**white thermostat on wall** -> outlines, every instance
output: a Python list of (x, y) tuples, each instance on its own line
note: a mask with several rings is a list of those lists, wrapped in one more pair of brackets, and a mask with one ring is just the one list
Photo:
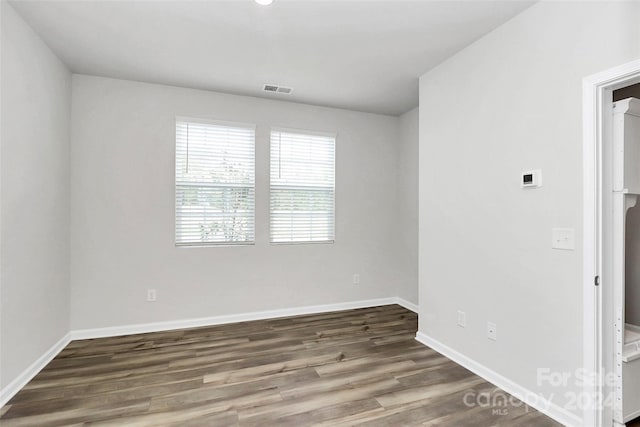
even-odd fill
[(541, 170), (533, 170), (529, 171), (522, 172), (521, 179), (521, 188), (537, 188), (542, 186), (542, 179)]

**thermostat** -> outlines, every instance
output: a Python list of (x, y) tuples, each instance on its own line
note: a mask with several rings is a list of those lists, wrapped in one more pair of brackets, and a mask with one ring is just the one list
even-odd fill
[(522, 173), (521, 178), (521, 188), (537, 188), (542, 186), (542, 179), (541, 170), (534, 170), (530, 171), (526, 171)]

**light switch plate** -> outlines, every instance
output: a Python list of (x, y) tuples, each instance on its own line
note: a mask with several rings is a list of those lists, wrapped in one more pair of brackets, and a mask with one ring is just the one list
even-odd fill
[(552, 248), (556, 249), (565, 250), (575, 250), (575, 230), (571, 228), (552, 228)]

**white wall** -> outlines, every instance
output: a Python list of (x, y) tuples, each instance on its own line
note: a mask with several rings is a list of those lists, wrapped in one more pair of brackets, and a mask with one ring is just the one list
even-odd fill
[(400, 240), (400, 268), (407, 280), (399, 291), (399, 296), (409, 301), (417, 303), (418, 299), (418, 164), (419, 112), (416, 108), (405, 113), (399, 117), (400, 131), (397, 143), (398, 157), (397, 169), (398, 173), (398, 223), (397, 230)]
[[(398, 118), (195, 90), (80, 75), (73, 75), (71, 171), (71, 236), (72, 330), (184, 319), (395, 296), (412, 279), (399, 266), (400, 254), (396, 220)], [(174, 243), (174, 153), (176, 116), (191, 116), (257, 124), (256, 147), (256, 245), (241, 247), (175, 248)], [(271, 246), (268, 241), (268, 134), (270, 125), (302, 129), (337, 132), (336, 205), (336, 244)], [(157, 288), (158, 302), (146, 303), (146, 288)], [(353, 273), (360, 273), (361, 285), (352, 285)]]
[[(582, 182), (582, 78), (640, 57), (640, 2), (540, 2), (420, 78), (420, 281), (420, 331), (528, 389), (552, 397), (552, 403), (565, 404), (564, 392), (581, 391), (572, 379), (566, 388), (537, 383), (537, 368), (573, 373), (582, 363)], [(576, 229), (576, 251), (551, 250), (551, 227), (571, 227)], [(524, 191), (519, 186), (519, 173), (536, 167), (543, 170), (544, 188)], [(487, 321), (497, 322), (497, 342), (486, 338)], [(466, 311), (468, 327), (462, 328), (456, 325), (456, 310)], [(578, 414), (578, 408), (568, 408)]]
[(1, 269), (0, 386), (5, 387), (68, 332), (69, 326), (69, 131), (71, 74), (6, 1), (2, 1), (1, 133), (1, 204), (2, 208), (1, 229)]

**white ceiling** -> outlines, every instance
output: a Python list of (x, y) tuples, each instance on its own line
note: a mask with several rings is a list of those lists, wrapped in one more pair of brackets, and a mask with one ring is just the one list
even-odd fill
[[(16, 1), (11, 3), (73, 72), (271, 98), (364, 111), (398, 115), (418, 105), (418, 77), (428, 70), (531, 5), (531, 1), (331, 1), (276, 0), (271, 6), (259, 6), (251, 0), (217, 1), (57, 1)], [(295, 88), (292, 95), (265, 94), (262, 90), (263, 83), (274, 83)]]

